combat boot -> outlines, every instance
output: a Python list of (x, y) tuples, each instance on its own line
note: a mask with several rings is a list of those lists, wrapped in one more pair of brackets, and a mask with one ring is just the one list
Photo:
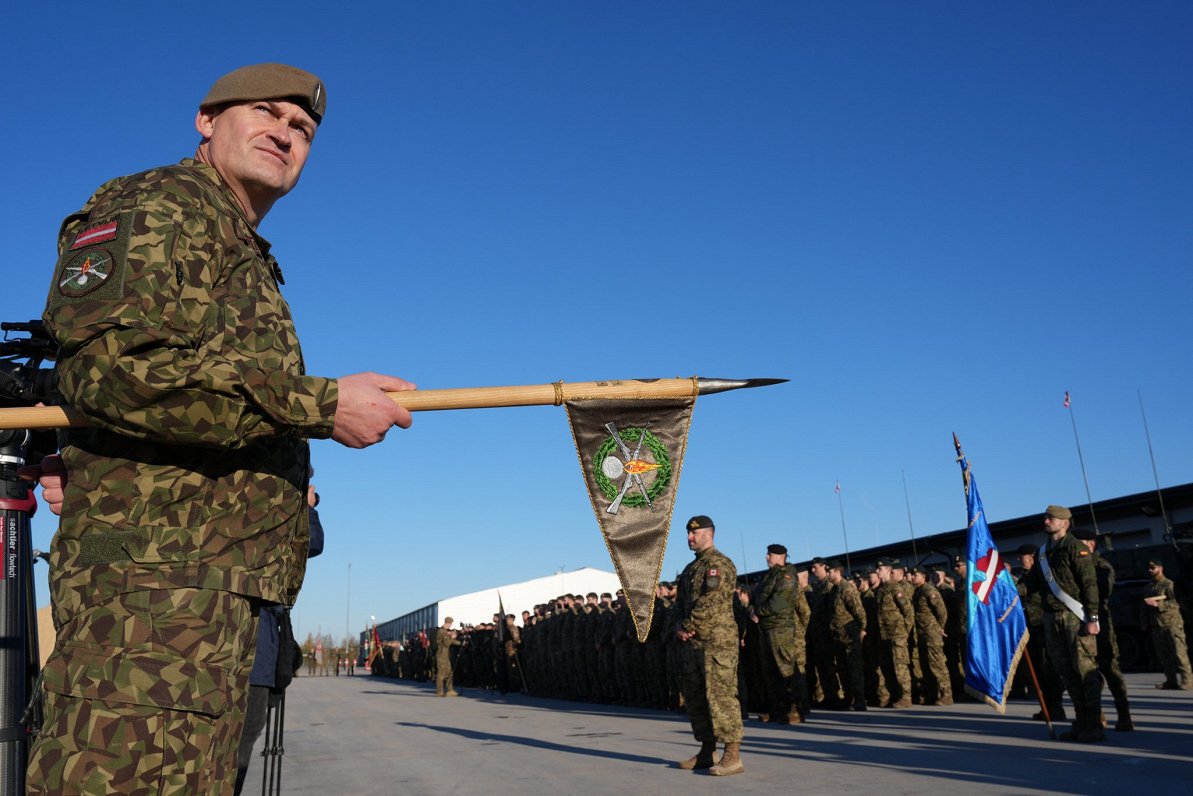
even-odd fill
[(458, 697), (459, 695), (460, 694), (456, 691), (454, 690), (450, 690), (446, 692), (446, 696), (449, 697)]
[(1094, 724), (1079, 732), (1075, 740), (1082, 743), (1094, 743), (1107, 741), (1104, 727)]
[(1115, 730), (1121, 732), (1134, 730), (1135, 728), (1129, 709), (1129, 704), (1127, 699), (1116, 700), (1117, 719), (1115, 725)]
[(721, 759), (708, 772), (714, 776), (725, 776), (742, 773), (744, 772), (744, 766), (740, 757), (740, 743), (726, 743)]
[(786, 723), (790, 725), (801, 724), (806, 722), (806, 716), (797, 709), (793, 708), (787, 715), (786, 719)]
[(688, 770), (709, 769), (713, 767), (714, 763), (713, 757), (716, 750), (716, 745), (715, 741), (702, 742), (702, 746), (699, 752), (694, 756), (683, 761), (677, 763), (676, 767), (683, 770)]
[(910, 708), (912, 705), (912, 700), (905, 696), (900, 699), (889, 704), (889, 707), (898, 709), (903, 708)]

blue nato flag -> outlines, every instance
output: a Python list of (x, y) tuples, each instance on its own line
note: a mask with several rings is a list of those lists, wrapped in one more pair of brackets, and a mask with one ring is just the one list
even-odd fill
[(1005, 712), (1005, 705), (1014, 672), (1027, 641), (1026, 618), (1016, 585), (992, 539), (975, 479), (970, 472), (967, 460), (962, 456), (960, 460), (967, 485), (968, 529), (967, 559), (968, 569), (966, 585), (968, 602), (967, 645), (965, 660), (965, 686), (967, 693), (986, 702), (1001, 713)]

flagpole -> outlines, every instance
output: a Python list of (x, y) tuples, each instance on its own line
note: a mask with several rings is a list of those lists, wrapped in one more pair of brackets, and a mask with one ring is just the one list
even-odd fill
[[(586, 399), (603, 399), (686, 398), (785, 383), (786, 379), (762, 378), (734, 379), (694, 377), (582, 382), (557, 382), (548, 384), (402, 391), (387, 392), (389, 398), (409, 411), (427, 411), (545, 405), (561, 405), (567, 401)], [(0, 408), (0, 429), (44, 429), (88, 426), (89, 422), (83, 414), (67, 406), (44, 406), (36, 407)]]
[[(740, 532), (741, 543), (743, 551), (743, 559), (742, 564), (743, 570), (748, 570), (748, 566), (746, 558), (746, 551), (747, 549), (744, 540), (744, 531)], [(745, 571), (743, 571), (743, 576), (748, 573)]]
[(1023, 649), (1023, 658), (1027, 663), (1033, 686), (1037, 695), (1047, 727), (1051, 740), (1057, 740), (1057, 738), (1048, 707), (1041, 688), (1039, 682), (1034, 665), (1026, 644)]
[(1068, 409), (1070, 416), (1078, 454), (1089, 507), (1094, 528), (1095, 534), (1099, 533), (1086, 471), (1078, 434), (1074, 413), (1071, 406), (1070, 394), (1067, 390), (1065, 394), (1064, 406)]
[(851, 571), (850, 554), (850, 550), (847, 535), (844, 511), (843, 510), (843, 501), (841, 497), (841, 492), (839, 479), (836, 484), (836, 493), (838, 498), (841, 520), (845, 548), (846, 566), (846, 571)]
[[(1171, 540), (1171, 527), (1169, 523), (1164, 503), (1156, 466), (1152, 444), (1149, 429), (1142, 399), (1141, 391), (1137, 391), (1144, 427), (1152, 469), (1164, 527), (1165, 536)], [(1174, 547), (1176, 547), (1176, 541), (1172, 540)]]
[(910, 505), (905, 474), (905, 471), (901, 469), (902, 478), (910, 532), (913, 549), (913, 557), (918, 564), (918, 555)]

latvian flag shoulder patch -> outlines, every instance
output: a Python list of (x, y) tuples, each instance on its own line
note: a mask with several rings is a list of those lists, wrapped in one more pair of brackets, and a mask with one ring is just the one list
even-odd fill
[(73, 250), (113, 240), (118, 236), (118, 223), (115, 219), (114, 220), (88, 228), (78, 233), (68, 250)]

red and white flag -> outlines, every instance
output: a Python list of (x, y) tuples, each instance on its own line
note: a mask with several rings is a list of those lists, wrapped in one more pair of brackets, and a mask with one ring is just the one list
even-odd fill
[(1063, 403), (1064, 408), (1070, 408), (1071, 401), (1070, 400), (1070, 395), (1069, 391), (1065, 391)]
[(837, 481), (835, 487), (835, 493), (839, 495), (841, 491), (841, 487), (839, 481)]

